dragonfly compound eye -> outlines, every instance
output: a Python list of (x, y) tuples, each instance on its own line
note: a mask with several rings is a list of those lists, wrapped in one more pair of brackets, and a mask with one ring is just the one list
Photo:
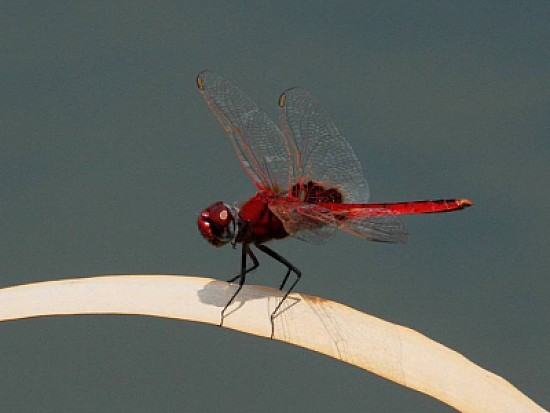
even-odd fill
[(235, 221), (233, 213), (230, 207), (220, 201), (214, 203), (202, 211), (197, 221), (199, 231), (203, 237), (213, 246), (220, 247), (226, 244), (232, 240), (235, 234)]

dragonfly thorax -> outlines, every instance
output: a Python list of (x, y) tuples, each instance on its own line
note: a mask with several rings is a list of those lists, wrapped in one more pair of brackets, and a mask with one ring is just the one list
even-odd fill
[(212, 246), (219, 247), (223, 246), (234, 239), (235, 235), (235, 217), (236, 213), (233, 208), (225, 204), (221, 200), (212, 204), (202, 211), (197, 221), (199, 232)]

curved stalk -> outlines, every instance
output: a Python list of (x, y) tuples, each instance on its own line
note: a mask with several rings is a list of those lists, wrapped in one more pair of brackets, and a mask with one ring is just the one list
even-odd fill
[[(274, 339), (306, 348), (367, 370), (400, 384), (431, 396), (463, 412), (546, 412), (504, 379), (478, 366), (456, 352), (411, 329), (382, 320), (338, 303), (317, 297), (294, 293), (285, 301), (274, 320)], [(90, 314), (131, 314), (171, 318), (219, 325), (220, 312), (237, 286), (211, 279), (182, 276), (154, 275), (121, 275), (43, 282), (0, 289), (0, 321), (55, 315)], [(223, 327), (267, 338), (271, 336), (270, 314), (280, 301), (283, 293), (274, 289), (260, 286), (246, 285), (226, 312)]]

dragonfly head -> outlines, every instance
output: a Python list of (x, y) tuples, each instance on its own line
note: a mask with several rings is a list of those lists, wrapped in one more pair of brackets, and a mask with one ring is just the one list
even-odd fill
[(235, 215), (233, 209), (221, 201), (219, 201), (212, 204), (202, 211), (197, 221), (199, 231), (203, 237), (212, 245), (216, 247), (221, 247), (233, 240), (235, 233)]

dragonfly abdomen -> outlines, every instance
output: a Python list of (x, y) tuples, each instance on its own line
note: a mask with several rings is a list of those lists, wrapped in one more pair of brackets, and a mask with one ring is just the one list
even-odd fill
[(408, 214), (436, 213), (449, 212), (463, 209), (474, 204), (468, 199), (441, 199), (439, 200), (413, 201), (409, 202), (388, 203), (376, 204), (370, 204), (364, 205), (370, 209), (375, 209), (386, 210), (395, 215)]
[(341, 204), (321, 203), (320, 205), (339, 219), (346, 220), (357, 220), (381, 216), (411, 214), (440, 213), (461, 210), (474, 204), (468, 199), (442, 199), (438, 200), (412, 201), (410, 202), (359, 204)]

